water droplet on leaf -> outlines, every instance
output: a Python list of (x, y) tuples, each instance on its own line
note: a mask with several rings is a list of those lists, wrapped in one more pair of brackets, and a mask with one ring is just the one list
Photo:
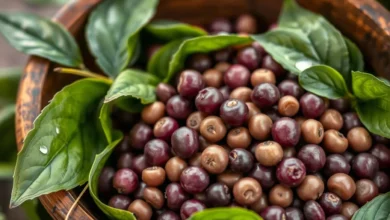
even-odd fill
[(40, 149), (39, 149), (41, 153), (46, 154), (48, 153), (48, 148), (45, 146), (40, 146)]
[(303, 60), (296, 62), (295, 66), (298, 70), (303, 71), (306, 69), (311, 67), (312, 65), (313, 67), (313, 63), (310, 61), (306, 60)]

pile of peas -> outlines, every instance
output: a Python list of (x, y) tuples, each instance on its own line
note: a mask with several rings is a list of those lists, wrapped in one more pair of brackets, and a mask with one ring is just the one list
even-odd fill
[[(390, 166), (389, 140), (369, 133), (361, 123), (356, 113), (350, 111), (350, 104), (347, 99), (327, 100), (303, 90), (298, 83), (295, 75), (287, 72), (257, 43), (243, 46), (226, 48), (209, 54), (194, 54), (186, 61), (186, 69), (179, 73), (174, 86), (160, 82), (156, 89), (157, 101), (145, 107), (140, 116), (118, 112), (112, 117), (125, 133), (125, 139), (117, 146), (113, 157), (114, 163), (103, 168), (99, 181), (99, 195), (109, 206), (133, 212), (138, 219), (152, 219), (167, 220), (186, 219), (195, 213), (209, 207), (238, 206), (253, 210), (265, 219), (323, 219), (334, 220), (350, 219), (357, 209), (378, 195), (389, 190), (390, 182), (387, 170)], [(232, 22), (226, 19), (217, 19), (208, 26), (209, 34), (228, 33), (253, 34), (260, 30), (257, 20), (252, 15), (242, 15)], [(158, 47), (152, 46), (149, 57)], [(141, 121), (133, 123), (139, 116)]]

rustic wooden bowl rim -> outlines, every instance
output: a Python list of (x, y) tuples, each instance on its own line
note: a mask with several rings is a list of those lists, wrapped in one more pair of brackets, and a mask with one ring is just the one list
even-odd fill
[[(24, 139), (27, 133), (31, 129), (34, 120), (41, 110), (43, 105), (41, 92), (43, 88), (51, 63), (47, 60), (32, 56), (26, 65), (25, 70), (20, 83), (17, 101), (16, 120), (16, 131), (18, 150), (22, 148)], [(363, 22), (367, 21), (372, 22), (373, 27), (367, 27), (377, 31), (381, 36), (374, 36), (374, 42), (380, 42), (386, 47), (381, 53), (385, 53), (385, 64), (381, 63), (374, 58), (370, 60), (377, 71), (390, 76), (390, 59), (389, 55), (390, 45), (390, 13), (378, 3), (372, 0), (346, 0), (341, 4), (346, 4), (355, 9), (356, 14), (361, 13), (363, 18), (355, 22)], [(93, 7), (102, 0), (76, 0), (63, 7), (56, 15), (54, 19), (62, 24), (72, 32), (76, 29), (75, 24), (80, 19), (85, 16)], [(74, 202), (76, 195), (71, 191), (61, 191), (41, 196), (40, 200), (51, 216), (55, 219), (64, 219), (68, 211)], [(83, 204), (78, 204), (73, 211), (72, 215), (74, 219), (97, 219)], [(307, 0), (298, 0), (306, 7), (311, 7), (311, 4), (318, 4)], [(317, 1), (320, 2), (327, 2), (322, 5), (330, 4), (338, 4), (337, 1), (327, 0)], [(326, 17), (334, 18), (331, 11), (324, 13)], [(389, 71), (385, 71), (383, 67), (388, 67)], [(387, 44), (380, 41), (382, 40), (388, 43)], [(365, 30), (363, 26), (360, 29)], [(368, 54), (370, 57), (374, 54)], [(370, 6), (367, 10), (367, 5)]]

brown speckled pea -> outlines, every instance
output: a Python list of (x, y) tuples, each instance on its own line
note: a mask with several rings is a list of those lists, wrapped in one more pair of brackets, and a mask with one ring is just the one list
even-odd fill
[(143, 196), (144, 200), (155, 208), (157, 209), (161, 209), (163, 207), (165, 200), (163, 193), (157, 188), (153, 187), (146, 187), (144, 190)]
[(342, 173), (337, 173), (333, 175), (328, 179), (327, 186), (329, 191), (334, 193), (344, 200), (348, 200), (355, 194), (356, 190), (356, 185), (354, 181), (349, 175)]
[(299, 198), (304, 201), (312, 200), (316, 200), (323, 194), (324, 190), (324, 183), (321, 178), (318, 177), (314, 175), (307, 175), (303, 181), (298, 187), (296, 191), (298, 195)]
[(189, 115), (186, 121), (186, 126), (195, 130), (199, 132), (201, 122), (202, 122), (207, 115), (205, 113), (198, 111), (196, 112), (194, 112)]
[(205, 169), (210, 173), (215, 174), (219, 174), (226, 170), (229, 160), (228, 154), (226, 150), (222, 147), (218, 145), (211, 145), (205, 149), (202, 153), (200, 159), (201, 166)]
[(216, 64), (214, 68), (222, 73), (225, 73), (229, 67), (232, 65), (226, 62), (220, 62)]
[(281, 184), (277, 184), (279, 185), (276, 185), (270, 190), (269, 195), (269, 200), (272, 205), (276, 205), (285, 208), (291, 205), (291, 204), (293, 200), (293, 192), (290, 188), (285, 186)]
[(327, 130), (324, 135), (323, 142), (322, 146), (323, 146), (325, 150), (331, 153), (342, 153), (346, 151), (348, 147), (348, 140), (343, 134), (336, 130), (332, 129), (328, 130)]
[(324, 137), (324, 129), (322, 125), (319, 121), (313, 119), (309, 119), (305, 121), (304, 121), (301, 126), (301, 132), (304, 139), (307, 143), (314, 144), (320, 144)]
[(249, 102), (251, 101), (251, 97), (252, 89), (251, 89), (247, 87), (237, 87), (239, 88), (235, 88), (230, 94), (230, 98), (232, 99), (236, 99), (240, 100), (244, 102)]
[(278, 111), (282, 116), (286, 116), (291, 117), (297, 114), (299, 110), (299, 104), (298, 100), (294, 97), (289, 95), (285, 96), (284, 96), (279, 99), (278, 107)]
[(344, 202), (342, 205), (341, 211), (340, 214), (341, 214), (349, 219), (353, 218), (352, 217), (359, 208), (357, 205), (351, 202)]
[(374, 182), (368, 179), (362, 179), (356, 182), (356, 191), (354, 196), (356, 201), (359, 205), (363, 205), (370, 201), (379, 194), (378, 188)]
[(207, 116), (201, 123), (200, 128), (200, 132), (203, 137), (210, 142), (214, 143), (219, 141), (223, 139), (225, 137), (226, 133), (227, 132), (226, 127), (221, 118), (220, 118), (216, 116)]
[(149, 167), (143, 170), (142, 173), (142, 179), (145, 184), (146, 182), (146, 185), (152, 187), (156, 187), (162, 184), (165, 180), (165, 176), (166, 174), (164, 169), (160, 167), (155, 166), (153, 167)]
[(220, 71), (216, 69), (210, 69), (206, 71), (205, 71), (202, 76), (205, 83), (207, 87), (211, 87), (220, 88), (223, 84), (223, 73)]
[(227, 136), (227, 143), (229, 147), (234, 148), (246, 148), (250, 145), (251, 141), (251, 136), (248, 129), (244, 127), (240, 127), (230, 130)]
[(327, 109), (323, 114), (320, 119), (320, 121), (322, 124), (325, 130), (333, 129), (336, 130), (340, 130), (343, 126), (343, 119), (341, 114), (337, 111), (333, 109)]
[(357, 127), (353, 128), (348, 132), (347, 137), (350, 148), (357, 152), (362, 152), (367, 151), (371, 148), (372, 144), (372, 138), (371, 136), (365, 128), (361, 127)]
[(252, 74), (250, 80), (253, 87), (254, 87), (262, 83), (269, 83), (274, 84), (276, 83), (276, 79), (275, 75), (271, 70), (265, 69), (256, 69)]
[(153, 103), (144, 107), (141, 113), (141, 117), (144, 122), (148, 124), (155, 124), (160, 118), (164, 117), (165, 113), (165, 105), (163, 102), (157, 101)]
[(233, 188), (234, 184), (243, 177), (241, 173), (237, 173), (229, 171), (225, 171), (217, 176), (217, 181), (221, 183), (223, 183), (229, 187), (230, 189)]
[(270, 137), (273, 124), (272, 119), (268, 116), (265, 114), (260, 113), (251, 117), (249, 120), (248, 126), (250, 134), (256, 139), (261, 141), (264, 140), (268, 139)]
[(268, 166), (274, 166), (280, 162), (283, 158), (283, 150), (281, 146), (281, 145), (276, 142), (272, 141), (266, 141), (257, 145), (255, 152), (255, 155), (257, 160), (261, 165)]
[(177, 157), (173, 157), (168, 160), (165, 166), (165, 170), (168, 178), (171, 182), (177, 182), (180, 180), (180, 176), (183, 170), (187, 167), (187, 163), (179, 157), (175, 156)]
[(134, 214), (138, 220), (150, 220), (152, 216), (153, 212), (152, 209), (149, 204), (148, 205), (145, 201), (138, 199), (136, 200), (135, 200), (129, 205), (128, 210), (129, 211), (133, 213), (135, 213)]
[(248, 105), (248, 110), (249, 110), (247, 118), (248, 122), (249, 122), (249, 121), (252, 116), (257, 114), (261, 112), (260, 110), (254, 103), (250, 102), (246, 102), (247, 107)]
[(257, 33), (257, 22), (256, 18), (252, 15), (248, 14), (243, 14), (238, 17), (235, 24), (235, 30), (239, 33), (253, 34)]
[(258, 181), (254, 179), (249, 177), (245, 177), (236, 182), (233, 188), (233, 193), (235, 201), (242, 205), (250, 205), (254, 203), (258, 200), (259, 200), (262, 194), (262, 190), (261, 186), (258, 182)]

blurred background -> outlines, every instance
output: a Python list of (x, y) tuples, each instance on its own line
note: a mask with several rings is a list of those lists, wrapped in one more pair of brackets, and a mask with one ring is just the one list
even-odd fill
[[(10, 210), (8, 208), (12, 184), (12, 179), (13, 169), (16, 158), (16, 148), (14, 126), (14, 118), (16, 93), (20, 76), (27, 60), (27, 56), (18, 52), (6, 43), (4, 39), (0, 36), (0, 141), (0, 220), (10, 219), (13, 220), (22, 220), (27, 219), (31, 220), (50, 219), (47, 213), (37, 200), (30, 201), (25, 203), (20, 207)], [(25, 12), (37, 14), (48, 18), (52, 17), (55, 13), (62, 5), (72, 0), (0, 0), (0, 10), (3, 12)], [(390, 0), (379, 0), (385, 7), (390, 8)]]
[[(42, 206), (40, 206), (37, 200), (30, 201), (17, 208), (9, 210), (9, 204), (12, 185), (13, 168), (16, 160), (16, 148), (14, 126), (14, 111), (16, 95), (19, 79), (28, 57), (23, 54), (18, 52), (6, 43), (5, 39), (0, 36), (0, 126), (0, 213), (0, 220), (22, 220), (26, 219), (30, 220), (51, 219)], [(52, 17), (61, 6), (70, 0), (0, 0), (0, 10), (3, 12), (27, 12), (41, 15), (48, 18)]]

